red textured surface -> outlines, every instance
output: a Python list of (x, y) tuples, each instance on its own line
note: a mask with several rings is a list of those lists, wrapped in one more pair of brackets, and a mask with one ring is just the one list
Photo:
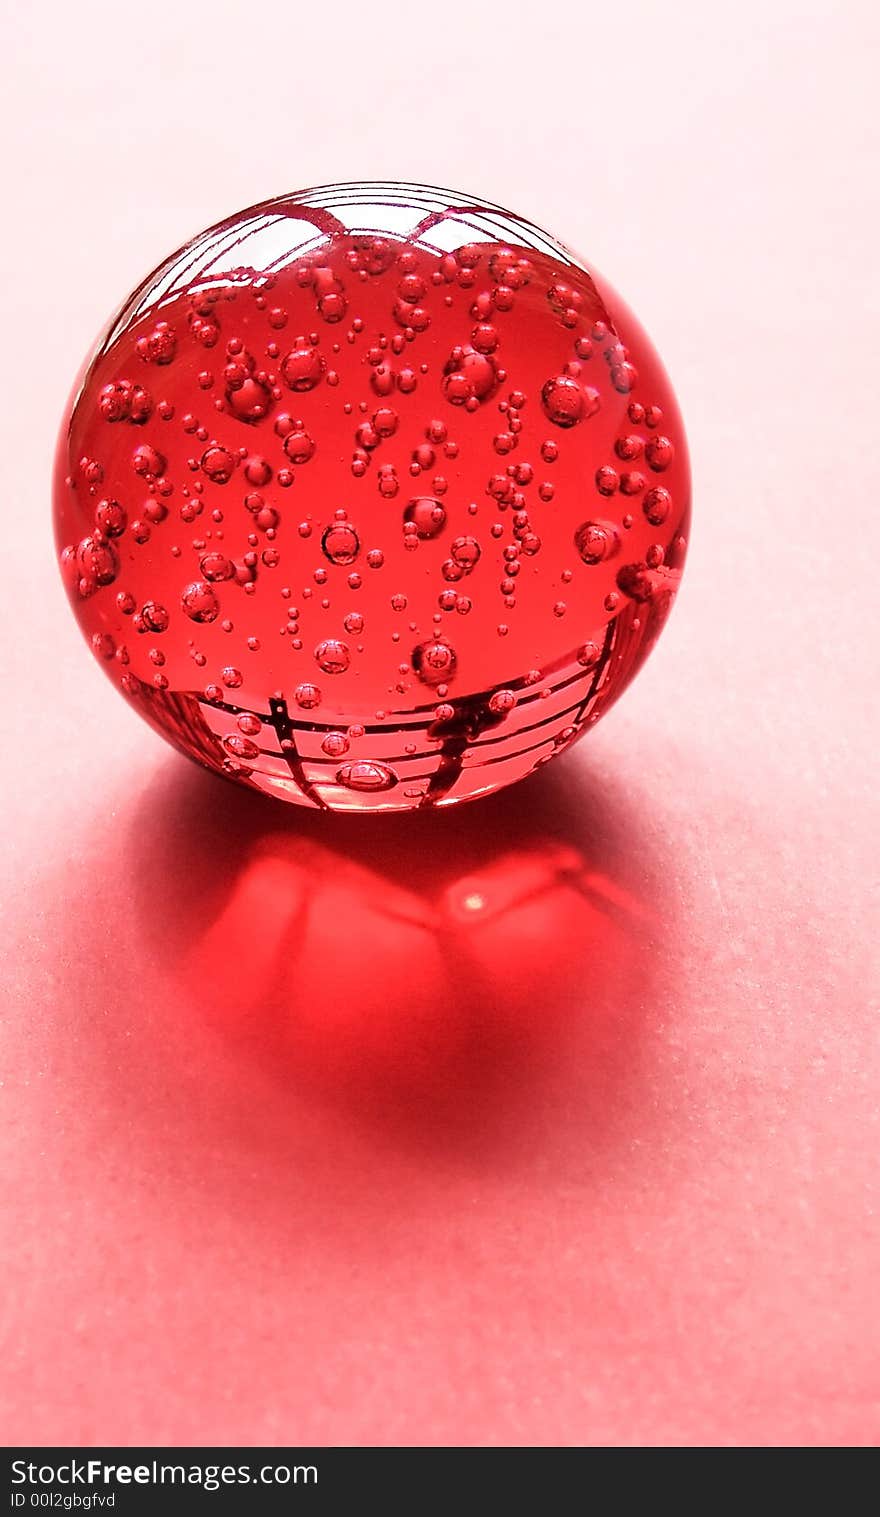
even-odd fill
[[(328, 124), (320, 70), (305, 70), (269, 99), (265, 27), (236, 28), (235, 52), (207, 41), (233, 14), (195, 4), (185, 40), (176, 13), (100, 26), (86, 4), (35, 33), (16, 20), (14, 81), (5, 101), (24, 277), (4, 284), (3, 854), (3, 1438), (52, 1441), (873, 1442), (878, 1430), (876, 894), (876, 512), (869, 492), (877, 341), (874, 8), (740, 7), (736, 15), (638, 6), (528, 39), (475, 12), (465, 45), (434, 36), (430, 64), (442, 110), (424, 110), (422, 70), (394, 69), (394, 99), (409, 125), (392, 165), (378, 60), (336, 42), (338, 117)], [(287, 185), (349, 176), (366, 163), (421, 179), (472, 183), (588, 248), (640, 313), (668, 364), (688, 425), (699, 511), (680, 600), (660, 645), (626, 697), (574, 752), (504, 795), (434, 816), (356, 819), (295, 812), (201, 774), (142, 730), (85, 654), (57, 579), (49, 524), (49, 461), (71, 374), (113, 299), (198, 225)], [(529, 132), (486, 113), (487, 59), (501, 59), (510, 91), (538, 90)], [(152, 106), (148, 132), (134, 94), (132, 64)]]

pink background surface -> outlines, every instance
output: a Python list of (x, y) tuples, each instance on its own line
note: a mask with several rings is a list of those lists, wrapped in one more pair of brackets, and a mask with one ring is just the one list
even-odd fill
[[(63, 7), (4, 20), (7, 233), (3, 290), (3, 940), (3, 1440), (53, 1442), (872, 1442), (878, 1435), (876, 934), (877, 522), (873, 460), (877, 434), (877, 8), (867, 4), (590, 7), (530, 26), (523, 12), (469, 7), (466, 26), (450, 29), (393, 1), (345, 30), (329, 13), (199, 2), (185, 7)], [(635, 688), (575, 753), (506, 797), (415, 823), (309, 817), (256, 801), (189, 767), (133, 719), (81, 645), (52, 562), (48, 493), (54, 435), (74, 372), (113, 305), (169, 249), (229, 210), (300, 185), (364, 176), (454, 183), (511, 204), (581, 249), (630, 300), (666, 358), (688, 422), (695, 476), (695, 531), (680, 605)], [(228, 965), (246, 963), (250, 990), (233, 995)], [(458, 909), (475, 892), (489, 904), (477, 924)]]

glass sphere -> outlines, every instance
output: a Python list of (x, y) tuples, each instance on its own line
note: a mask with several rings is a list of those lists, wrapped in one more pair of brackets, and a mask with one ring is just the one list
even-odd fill
[(103, 669), (137, 712), (187, 756), (245, 785), (312, 808), (388, 811), (449, 804), (489, 793), (527, 774), (578, 739), (626, 687), (659, 635), (680, 581), (689, 521), (689, 468), (681, 416), (657, 354), (631, 312), (594, 269), (533, 223), (472, 196), (412, 185), (363, 183), (312, 189), (267, 202), (220, 222), (171, 256), (123, 303), (83, 370), (61, 431), (55, 474), (55, 524), (61, 569), (77, 619)]

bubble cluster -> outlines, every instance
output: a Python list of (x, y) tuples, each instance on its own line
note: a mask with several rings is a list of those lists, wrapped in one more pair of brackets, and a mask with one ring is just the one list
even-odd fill
[(282, 799), (326, 809), (409, 809), (447, 804), (494, 790), (534, 770), (589, 729), (635, 674), (665, 623), (679, 583), (687, 546), (690, 501), (687, 450), (675, 397), (650, 341), (600, 276), (539, 229), (493, 205), (420, 186), (331, 186), (272, 201), (211, 228), (139, 286), (93, 356), (61, 435), (54, 483), (59, 565), (75, 612), (99, 665), (149, 724), (201, 764)]

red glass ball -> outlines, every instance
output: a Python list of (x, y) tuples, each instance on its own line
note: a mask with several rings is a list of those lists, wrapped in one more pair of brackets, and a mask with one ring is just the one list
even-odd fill
[(351, 184), (300, 192), (243, 211), (203, 233), (163, 263), (125, 302), (87, 363), (61, 430), (55, 478), (55, 523), (62, 573), (80, 626), (109, 677), (152, 726), (193, 759), (252, 788), (319, 808), (394, 810), (447, 804), (489, 793), (534, 770), (593, 724), (630, 681), (658, 637), (681, 578), (689, 519), (689, 470), (682, 422), (667, 376), (640, 325), (609, 286), (565, 247), (526, 220), (472, 197), (418, 186)]

